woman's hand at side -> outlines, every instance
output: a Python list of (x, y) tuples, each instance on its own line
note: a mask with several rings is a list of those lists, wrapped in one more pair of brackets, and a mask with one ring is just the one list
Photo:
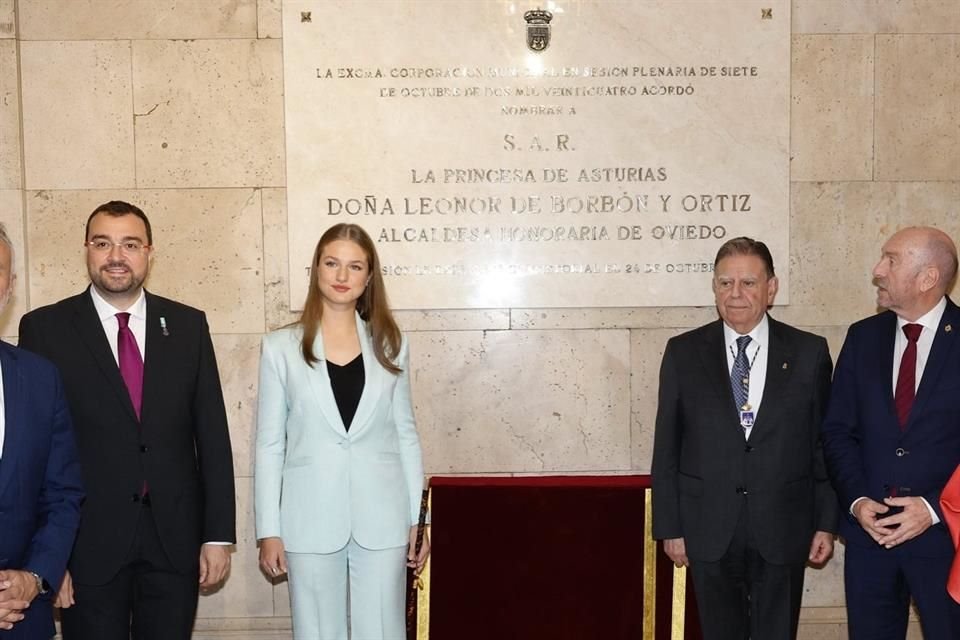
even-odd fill
[(277, 578), (287, 573), (287, 566), (283, 542), (281, 538), (277, 537), (269, 537), (260, 540), (259, 565), (262, 572), (268, 577), (272, 579)]
[(419, 554), (416, 553), (416, 540), (418, 527), (415, 525), (410, 528), (407, 559), (407, 566), (414, 569), (416, 575), (419, 575), (425, 564), (430, 552), (430, 542), (428, 529), (424, 529), (422, 542)]

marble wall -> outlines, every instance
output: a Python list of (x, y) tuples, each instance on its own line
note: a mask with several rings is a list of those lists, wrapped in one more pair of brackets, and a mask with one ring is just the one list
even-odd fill
[[(221, 369), (233, 434), (241, 535), (230, 580), (220, 592), (201, 598), (196, 637), (289, 638), (289, 606), (284, 585), (272, 586), (257, 572), (251, 515), (252, 451), (259, 337), (296, 317), (286, 309), (287, 273), (280, 0), (0, 0), (0, 216), (14, 237), (19, 275), (13, 303), (0, 320), (0, 333), (14, 341), (20, 314), (79, 290), (83, 286), (82, 229), (87, 212), (106, 199), (121, 198), (141, 204), (153, 220), (158, 248), (150, 288), (208, 310)], [(869, 274), (881, 243), (897, 227), (917, 223), (937, 224), (960, 241), (960, 2), (945, 0), (792, 0), (791, 255), (774, 257), (791, 272), (791, 305), (773, 310), (776, 317), (827, 336), (835, 356), (848, 323), (874, 310)], [(613, 309), (509, 309), (465, 311), (404, 311), (398, 319), (411, 337), (414, 394), (428, 473), (646, 473), (649, 469), (659, 361), (666, 338), (715, 317), (711, 308)], [(825, 570), (809, 572), (801, 638), (845, 638), (841, 550)]]

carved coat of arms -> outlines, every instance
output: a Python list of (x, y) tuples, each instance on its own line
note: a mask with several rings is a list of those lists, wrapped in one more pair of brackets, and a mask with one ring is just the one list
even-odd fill
[(552, 13), (539, 9), (528, 11), (524, 14), (524, 18), (527, 24), (526, 31), (526, 40), (528, 48), (534, 52), (539, 53), (543, 51), (549, 46), (551, 30), (550, 23), (553, 17)]

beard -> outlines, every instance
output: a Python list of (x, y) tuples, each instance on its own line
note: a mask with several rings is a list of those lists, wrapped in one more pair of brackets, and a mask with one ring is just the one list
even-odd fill
[[(127, 263), (113, 262), (104, 265), (96, 270), (90, 270), (89, 274), (92, 282), (99, 290), (116, 294), (127, 293), (139, 289), (145, 280), (146, 274), (138, 275)], [(110, 274), (109, 270), (123, 268), (125, 271)]]

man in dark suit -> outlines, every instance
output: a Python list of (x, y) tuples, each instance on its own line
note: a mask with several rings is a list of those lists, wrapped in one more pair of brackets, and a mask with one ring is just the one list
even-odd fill
[(231, 449), (220, 382), (208, 327), (203, 312), (143, 291), (152, 249), (152, 234), (148, 219), (138, 207), (116, 200), (98, 207), (88, 219), (86, 235), (87, 266), (92, 286), (80, 294), (28, 313), (20, 322), (20, 345), (52, 360), (61, 372), (76, 430), (87, 497), (69, 571), (58, 594), (65, 640), (111, 640), (133, 638), (172, 640), (190, 638), (200, 587), (211, 587), (224, 578), (229, 566), (228, 544), (235, 542), (235, 503)]
[(946, 585), (954, 549), (938, 499), (960, 459), (960, 310), (945, 296), (957, 272), (957, 251), (949, 236), (931, 227), (910, 227), (897, 232), (884, 245), (873, 274), (878, 306), (887, 310), (851, 325), (839, 357), (830, 405), (822, 430), (828, 467), (845, 515), (840, 531), (846, 540), (845, 581), (850, 638), (874, 640), (905, 638), (910, 597), (916, 602), (926, 640), (955, 640), (960, 637), (960, 606), (948, 596)]
[[(0, 342), (0, 530), (0, 640), (49, 640), (54, 634), (51, 585), (58, 585), (63, 574), (79, 522), (81, 501), (80, 468), (69, 411), (59, 375), (52, 364), (32, 354)], [(13, 247), (4, 227), (0, 223), (0, 314), (8, 303), (15, 278), (13, 267)]]
[(825, 339), (777, 322), (766, 314), (779, 288), (771, 255), (765, 244), (745, 237), (725, 242), (715, 259), (713, 285), (720, 320), (668, 340), (662, 363), (653, 458), (653, 533), (677, 566), (690, 566), (705, 640), (788, 640), (796, 636), (806, 562), (825, 563), (832, 553), (837, 516), (837, 502), (827, 480), (818, 431), (830, 390), (831, 361)]

